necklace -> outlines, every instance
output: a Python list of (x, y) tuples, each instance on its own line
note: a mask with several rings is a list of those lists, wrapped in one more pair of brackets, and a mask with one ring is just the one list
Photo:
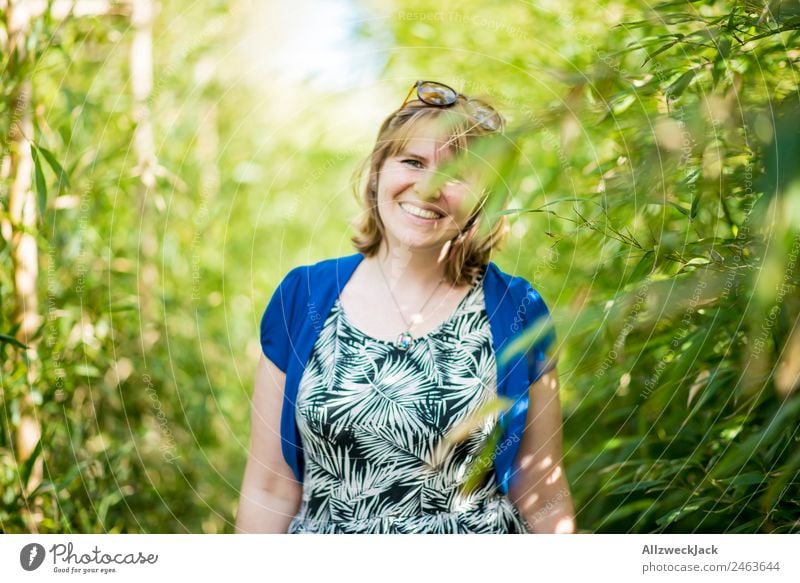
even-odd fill
[[(389, 292), (406, 327), (405, 331), (399, 334), (395, 343), (396, 347), (404, 351), (408, 350), (415, 339), (411, 333), (411, 329), (416, 322), (409, 323), (406, 319), (392, 291), (387, 278), (379, 259), (378, 263), (380, 271)], [(442, 277), (429, 297), (418, 311), (420, 315), (446, 278)]]

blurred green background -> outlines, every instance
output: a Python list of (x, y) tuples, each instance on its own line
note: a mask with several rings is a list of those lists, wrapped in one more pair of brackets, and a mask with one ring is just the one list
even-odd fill
[(0, 531), (96, 533), (232, 533), (249, 436), (250, 394), (259, 353), (258, 320), (278, 281), (294, 266), (351, 252), (349, 224), (357, 212), (351, 175), (372, 144), (380, 121), (398, 106), (415, 79), (434, 79), (494, 102), (515, 129), (498, 159), (495, 209), (506, 199), (511, 221), (509, 241), (495, 260), (503, 269), (530, 279), (553, 311), (559, 342), (567, 469), (581, 532), (800, 532), (800, 264), (800, 101), (798, 97), (800, 2), (794, 0), (669, 1), (652, 5), (635, 1), (437, 2), (379, 0), (276, 3), (249, 1), (6, 1), (0, 3), (0, 264)]

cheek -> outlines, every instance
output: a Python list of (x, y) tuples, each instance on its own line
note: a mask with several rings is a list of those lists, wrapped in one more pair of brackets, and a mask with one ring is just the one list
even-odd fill
[(472, 201), (468, 195), (464, 193), (455, 193), (447, 196), (447, 201), (448, 207), (452, 209), (452, 220), (459, 225), (465, 224), (470, 214), (473, 207)]
[(407, 186), (414, 182), (413, 173), (400, 169), (385, 169), (380, 175), (380, 179), (379, 184), (383, 185), (383, 189), (393, 191), (399, 188)]

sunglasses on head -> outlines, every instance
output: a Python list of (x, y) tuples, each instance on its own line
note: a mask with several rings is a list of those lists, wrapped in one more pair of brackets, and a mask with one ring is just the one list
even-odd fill
[(428, 105), (439, 107), (448, 107), (453, 105), (459, 100), (464, 101), (468, 112), (483, 129), (494, 132), (502, 129), (503, 121), (499, 113), (486, 103), (475, 99), (468, 98), (445, 84), (433, 81), (426, 81), (418, 80), (411, 89), (399, 109), (403, 109), (408, 102), (415, 89), (419, 100)]

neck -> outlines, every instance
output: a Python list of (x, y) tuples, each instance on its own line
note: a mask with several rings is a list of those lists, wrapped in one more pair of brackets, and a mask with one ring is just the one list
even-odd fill
[[(388, 247), (385, 240), (378, 253), (373, 259), (379, 263), (393, 291), (401, 287), (407, 290), (415, 289), (422, 293), (431, 292), (444, 276), (445, 270), (444, 261), (438, 262), (441, 249), (424, 250), (414, 249), (399, 245)], [(446, 281), (441, 286), (446, 287)]]

